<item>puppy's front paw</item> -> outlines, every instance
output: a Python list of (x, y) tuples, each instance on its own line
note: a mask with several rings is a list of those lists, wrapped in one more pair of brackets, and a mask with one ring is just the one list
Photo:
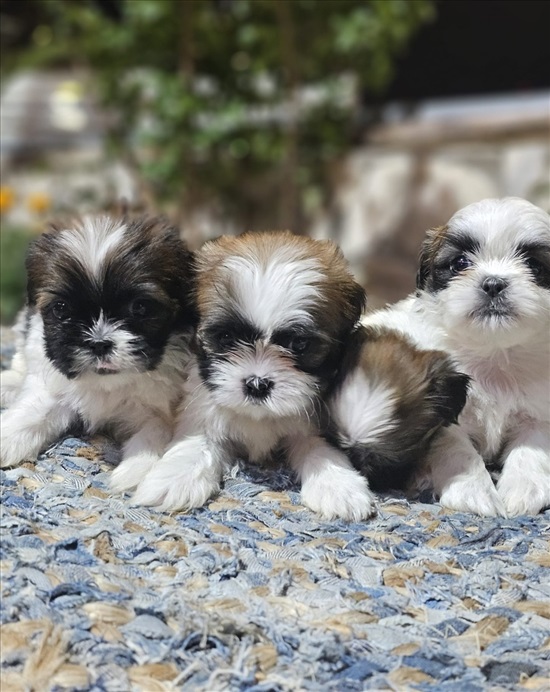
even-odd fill
[(31, 431), (22, 430), (18, 421), (13, 419), (9, 411), (0, 416), (0, 467), (4, 468), (17, 465), (28, 458), (35, 458), (37, 451), (40, 447), (40, 439), (33, 435)]
[(122, 492), (130, 490), (138, 486), (139, 484), (158, 461), (160, 456), (149, 453), (137, 454), (124, 458), (118, 466), (112, 471), (110, 482), (110, 487), (113, 492)]
[(166, 453), (141, 481), (132, 499), (135, 504), (155, 506), (165, 511), (190, 509), (203, 506), (210, 497), (219, 491), (222, 469), (213, 459), (212, 454), (200, 438), (191, 438), (179, 443)]
[(369, 517), (375, 513), (375, 498), (370, 490), (366, 479), (353, 469), (337, 469), (327, 470), (320, 474), (309, 477), (302, 485), (301, 496), (304, 505), (327, 519), (339, 518), (351, 521), (360, 521)]
[(506, 510), (508, 516), (535, 515), (546, 507), (550, 505), (550, 478), (543, 475), (541, 478), (524, 476), (517, 478), (513, 473), (506, 473), (506, 467), (497, 485), (497, 490)]
[(505, 507), (489, 475), (486, 471), (484, 474), (468, 475), (463, 475), (451, 481), (441, 494), (440, 502), (442, 506), (455, 511), (472, 513), (482, 516), (506, 516)]

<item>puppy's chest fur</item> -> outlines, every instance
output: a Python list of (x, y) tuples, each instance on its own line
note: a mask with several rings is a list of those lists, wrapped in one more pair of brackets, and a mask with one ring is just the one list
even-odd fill
[(186, 383), (186, 394), (184, 400), (185, 411), (184, 422), (180, 429), (181, 434), (186, 435), (204, 431), (207, 436), (220, 443), (235, 458), (241, 457), (253, 462), (264, 462), (282, 449), (287, 441), (293, 436), (311, 434), (313, 414), (308, 412), (291, 417), (264, 416), (254, 419), (249, 415), (241, 414), (228, 408), (220, 407), (213, 401), (210, 392), (201, 379), (197, 361), (193, 360), (189, 370), (189, 376)]
[(458, 355), (457, 360), (461, 369), (472, 377), (471, 389), (467, 404), (460, 418), (460, 424), (465, 426), (483, 456), (488, 460), (494, 459), (523, 423), (527, 420), (546, 421), (550, 426), (550, 356), (548, 348), (540, 349), (509, 349), (496, 352), (485, 358), (467, 357)]
[(305, 434), (310, 430), (307, 422), (300, 419), (267, 419), (255, 420), (248, 417), (237, 416), (232, 412), (217, 411), (216, 419), (216, 425), (220, 438), (225, 438), (233, 449), (234, 455), (245, 458), (252, 462), (262, 463), (281, 450), (290, 437), (301, 432)]
[[(63, 401), (76, 411), (88, 430), (92, 431), (105, 427), (111, 429), (115, 435), (123, 437), (132, 434), (153, 415), (169, 424), (180, 396), (179, 388), (174, 386), (178, 378), (178, 371), (164, 372), (162, 367), (153, 376), (146, 374), (107, 376), (102, 379), (117, 378), (118, 382), (81, 382), (73, 384), (63, 394)], [(165, 376), (172, 375), (172, 380)]]

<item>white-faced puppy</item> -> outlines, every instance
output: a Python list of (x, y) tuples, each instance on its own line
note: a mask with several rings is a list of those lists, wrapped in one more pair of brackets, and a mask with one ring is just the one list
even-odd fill
[(371, 490), (386, 491), (393, 489), (407, 489), (411, 478), (417, 471), (431, 444), (443, 428), (455, 423), (466, 402), (469, 378), (456, 370), (449, 356), (440, 351), (420, 350), (399, 332), (379, 327), (358, 327), (352, 336), (333, 390), (327, 400), (329, 419), (326, 423), (327, 439), (344, 451), (357, 469), (367, 477)]
[(88, 432), (105, 429), (124, 443), (122, 462), (115, 472), (115, 485), (133, 486), (161, 455), (172, 434), (173, 415), (181, 397), (195, 319), (192, 294), (194, 275), (193, 259), (176, 231), (160, 219), (127, 219), (99, 215), (52, 227), (30, 245), (27, 260), (28, 285), (26, 315), (14, 368), (3, 381), (8, 408), (1, 416), (1, 466), (13, 465), (35, 456), (77, 422)]
[[(430, 456), (431, 477), (442, 504), (453, 509), (487, 515), (505, 515), (534, 514), (550, 504), (550, 231), (549, 214), (520, 198), (485, 199), (458, 211), (445, 226), (429, 232), (422, 249), (417, 295), (392, 308), (369, 317), (367, 321), (400, 329), (425, 348), (441, 348), (448, 352), (461, 370), (471, 377), (470, 395), (458, 425), (448, 428), (432, 445)], [(501, 469), (496, 488), (486, 467)]]
[(342, 452), (329, 445), (318, 433), (317, 415), (322, 397), (329, 388), (342, 359), (346, 343), (359, 318), (364, 302), (364, 290), (354, 281), (339, 249), (332, 242), (316, 241), (286, 232), (273, 232), (221, 238), (206, 244), (198, 254), (198, 299), (199, 323), (196, 338), (196, 368), (190, 379), (190, 396), (181, 410), (175, 437), (165, 455), (140, 484), (134, 498), (137, 503), (159, 505), (164, 509), (189, 508), (202, 505), (218, 489), (225, 465), (240, 457), (259, 462), (283, 451), (301, 481), (303, 503), (324, 516), (359, 520), (371, 514), (374, 502), (366, 482)]

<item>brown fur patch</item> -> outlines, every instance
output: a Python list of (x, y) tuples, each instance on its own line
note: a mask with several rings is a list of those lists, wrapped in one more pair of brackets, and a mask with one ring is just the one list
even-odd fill
[(302, 236), (295, 235), (288, 231), (272, 231), (259, 233), (248, 232), (236, 237), (224, 236), (206, 243), (197, 255), (198, 275), (198, 308), (201, 315), (207, 312), (219, 298), (232, 295), (231, 276), (223, 271), (224, 262), (230, 257), (248, 258), (264, 268), (282, 247), (297, 262), (314, 260), (322, 276), (317, 286), (321, 300), (318, 310), (320, 318), (338, 331), (338, 327), (349, 328), (358, 320), (365, 304), (365, 296), (362, 288), (355, 280), (341, 251), (333, 241), (321, 241)]
[(389, 330), (382, 331), (374, 328), (367, 328), (367, 338), (363, 346), (360, 359), (360, 365), (371, 381), (381, 382), (399, 392), (402, 407), (413, 410), (423, 405), (423, 398), (430, 383), (430, 378), (435, 367), (440, 363), (447, 361), (447, 357), (440, 351), (422, 351), (416, 348), (402, 336), (396, 332)]
[(433, 269), (435, 259), (444, 242), (448, 232), (448, 225), (444, 225), (427, 230), (426, 237), (422, 244), (419, 259), (419, 268), (417, 273), (416, 284), (418, 289), (425, 288), (427, 280)]
[[(453, 396), (463, 393), (462, 385), (468, 380), (456, 371), (451, 359), (442, 351), (418, 349), (402, 335), (395, 331), (368, 327), (366, 331), (366, 339), (361, 353), (360, 364), (369, 379), (382, 383), (400, 393), (397, 413), (403, 421), (420, 428), (425, 425), (427, 432), (431, 429), (448, 424), (456, 419), (465, 402), (461, 401), (453, 402)], [(458, 392), (454, 392), (454, 383), (458, 383)], [(448, 412), (448, 419), (443, 418)]]

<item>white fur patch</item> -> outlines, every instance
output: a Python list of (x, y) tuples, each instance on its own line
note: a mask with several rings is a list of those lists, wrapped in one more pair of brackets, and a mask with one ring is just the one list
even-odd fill
[(309, 323), (311, 319), (310, 312), (311, 308), (319, 299), (319, 292), (316, 286), (322, 281), (323, 275), (315, 259), (295, 259), (291, 248), (280, 247), (275, 251), (266, 264), (259, 263), (257, 257), (232, 257), (226, 260), (224, 266), (231, 275), (240, 310), (255, 325), (268, 334), (278, 327), (285, 327), (293, 323)]
[(99, 359), (90, 350), (82, 349), (75, 353), (74, 366), (83, 371), (100, 367), (116, 371), (138, 370), (134, 350), (136, 342), (136, 336), (131, 332), (123, 328), (119, 321), (107, 319), (102, 311), (98, 318), (89, 329), (85, 340), (91, 344), (103, 341), (112, 341), (112, 350), (106, 355)]
[(120, 244), (127, 228), (125, 224), (116, 226), (110, 216), (102, 217), (84, 217), (81, 224), (73, 228), (61, 231), (58, 236), (58, 240), (66, 249), (69, 254), (80, 262), (84, 269), (90, 272), (92, 276), (100, 276), (105, 264), (105, 258), (115, 250)]
[(380, 437), (384, 438), (397, 424), (394, 415), (397, 397), (395, 391), (383, 384), (373, 383), (362, 370), (356, 369), (346, 379), (337, 395), (330, 404), (332, 415), (337, 426), (342, 442), (356, 443), (368, 445), (376, 443)]
[(463, 232), (475, 238), (479, 238), (483, 242), (482, 257), (490, 260), (509, 254), (516, 244), (524, 242), (530, 243), (539, 239), (550, 240), (550, 228), (549, 217), (547, 213), (526, 200), (515, 197), (510, 197), (499, 199), (486, 199), (467, 206), (455, 213), (448, 222), (449, 230)]

